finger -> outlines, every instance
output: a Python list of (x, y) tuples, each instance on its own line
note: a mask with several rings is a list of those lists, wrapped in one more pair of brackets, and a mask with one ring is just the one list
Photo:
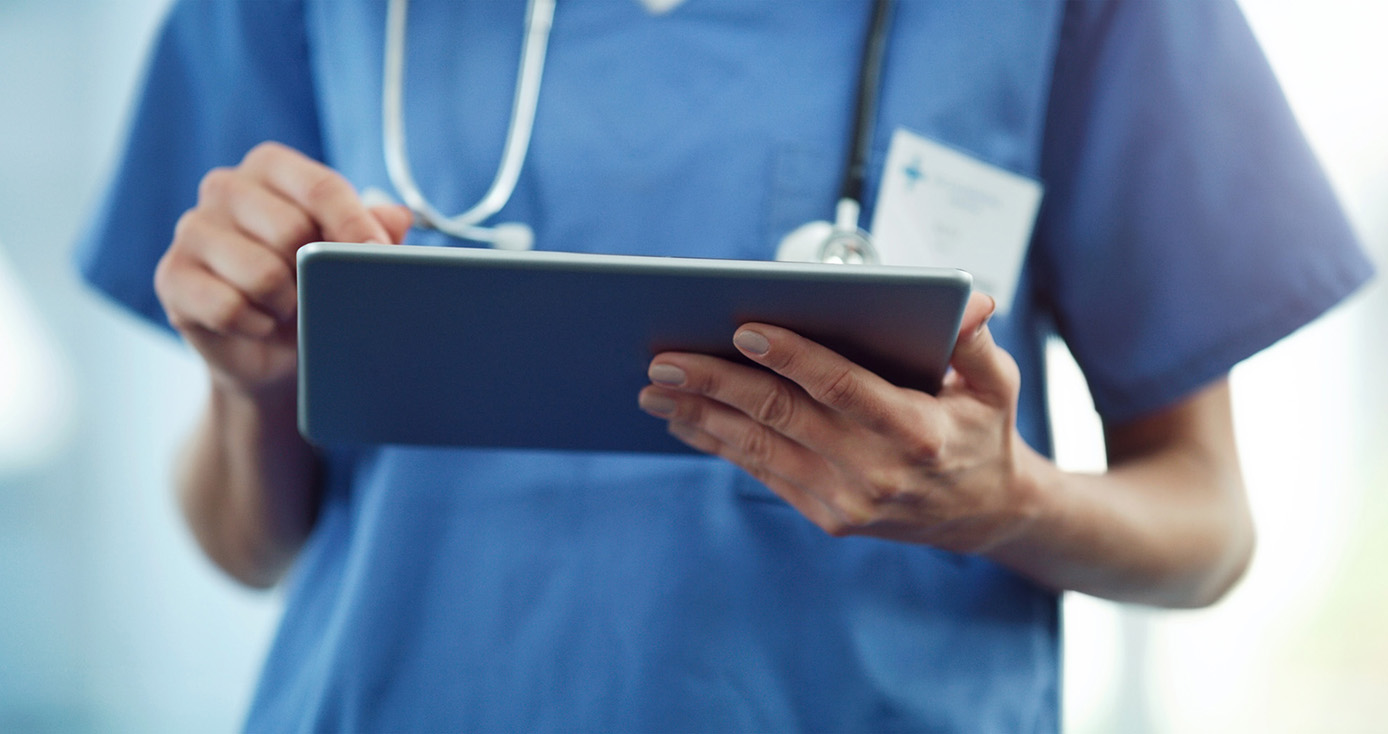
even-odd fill
[(980, 291), (973, 291), (967, 303), (961, 321), (959, 334), (961, 338), (974, 332), (986, 325), (996, 310), (996, 301), (992, 296)]
[(901, 390), (880, 377), (821, 345), (783, 328), (762, 324), (747, 324), (738, 329), (733, 338), (734, 345), (749, 359), (770, 369), (797, 384), (814, 400), (837, 411), (874, 430), (883, 430), (897, 425), (904, 419), (900, 414)]
[(233, 169), (215, 169), (204, 176), (199, 188), (199, 209), (214, 217), (224, 212), (224, 219), (257, 243), (272, 250), (290, 264), (298, 248), (320, 237), (317, 225), (303, 209), (244, 172)]
[(386, 230), (390, 238), (388, 243), (397, 244), (403, 242), (405, 236), (413, 223), (414, 215), (408, 207), (401, 205), (383, 205), (370, 207), (369, 211)]
[(811, 450), (725, 404), (694, 394), (682, 393), (657, 386), (648, 386), (639, 394), (639, 404), (646, 411), (657, 417), (694, 427), (711, 436), (734, 451), (740, 465), (755, 476), (776, 475), (803, 487), (812, 487), (823, 477), (824, 461)]
[(719, 444), (717, 454), (741, 467), (754, 477), (768, 484), (780, 482), (813, 499), (833, 514), (836, 524), (846, 527), (864, 526), (873, 516), (872, 504), (843, 483), (825, 480), (835, 475), (827, 461), (818, 453), (751, 419), (746, 415), (723, 404), (697, 395), (686, 394), (651, 386), (642, 391), (640, 402), (644, 409), (675, 424), (689, 426), (712, 438)]
[(354, 187), (336, 171), (288, 147), (274, 143), (263, 143), (246, 155), (243, 165), (247, 171), (286, 198), (303, 208), (316, 223), (323, 237), (333, 241), (389, 243), (392, 237), (361, 201)]
[(294, 274), (288, 263), (272, 250), (234, 230), (219, 227), (198, 216), (188, 215), (181, 220), (176, 231), (175, 241), (189, 257), (194, 259), (214, 275), (228, 283), (253, 303), (281, 321), (293, 319), (297, 309), (297, 296)]
[(846, 534), (849, 526), (827, 505), (813, 495), (794, 484), (774, 474), (758, 475), (757, 471), (742, 463), (742, 458), (736, 450), (710, 434), (686, 423), (672, 422), (667, 426), (670, 434), (696, 450), (725, 459), (747, 471), (755, 479), (760, 482), (812, 522), (831, 535), (840, 536)]
[(963, 381), (972, 392), (993, 397), (1002, 400), (1008, 400), (1019, 391), (1019, 378), (1015, 363), (1005, 351), (996, 345), (987, 324), (996, 309), (996, 303), (992, 297), (981, 293), (974, 293), (966, 308), (959, 335), (950, 363), (956, 373), (953, 382)]
[(244, 240), (241, 247), (209, 247), (205, 259), (208, 269), (229, 284), (257, 306), (281, 321), (293, 320), (297, 312), (297, 291), (294, 273), (287, 264), (268, 249)]
[(160, 294), (171, 324), (183, 332), (191, 328), (200, 328), (222, 335), (239, 335), (258, 339), (270, 336), (276, 330), (276, 321), (272, 316), (257, 309), (242, 293), (208, 271), (191, 263), (178, 263), (161, 267)]
[(664, 353), (654, 358), (647, 374), (654, 383), (668, 388), (702, 395), (734, 408), (752, 419), (801, 444), (816, 450), (826, 450), (843, 438), (839, 416), (814, 400), (795, 384), (769, 372), (705, 355), (680, 353)]

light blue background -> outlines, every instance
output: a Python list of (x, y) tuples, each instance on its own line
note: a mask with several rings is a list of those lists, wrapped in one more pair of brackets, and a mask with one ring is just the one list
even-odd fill
[[(52, 452), (27, 467), (0, 468), (0, 731), (213, 731), (234, 729), (240, 722), (278, 610), (276, 596), (243, 591), (224, 579), (197, 553), (179, 521), (168, 483), (174, 452), (201, 399), (205, 382), (201, 367), (175, 342), (107, 305), (79, 282), (72, 264), (72, 244), (103, 183), (127, 112), (128, 94), (166, 0), (8, 0), (0, 3), (0, 251), (71, 372), (72, 419)], [(0, 361), (24, 357), (0, 344)]]

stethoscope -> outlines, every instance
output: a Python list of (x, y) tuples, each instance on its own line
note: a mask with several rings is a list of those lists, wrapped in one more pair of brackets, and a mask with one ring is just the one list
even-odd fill
[[(439, 212), (420, 192), (408, 164), (402, 106), (406, 23), (408, 0), (390, 0), (387, 12), (382, 94), (383, 140), (388, 176), (405, 205), (414, 212), (416, 227), (436, 230), (458, 239), (485, 243), (502, 250), (527, 250), (533, 248), (533, 231), (527, 224), (511, 222), (485, 226), (481, 223), (502, 209), (514, 191), (531, 139), (542, 74), (556, 0), (529, 0), (525, 20), (525, 35), (511, 114), (500, 163), (490, 188), (475, 206), (451, 218)], [(892, 0), (876, 0), (860, 67), (851, 147), (835, 210), (835, 221), (811, 221), (790, 232), (780, 243), (777, 260), (837, 263), (877, 263), (879, 258), (869, 233), (858, 225), (875, 120)]]
[(480, 224), (499, 211), (509, 200), (519, 177), (530, 141), (555, 4), (555, 0), (529, 0), (525, 21), (525, 36), (511, 114), (500, 163), (492, 184), (479, 202), (463, 213), (450, 217), (442, 214), (423, 196), (414, 180), (407, 157), (402, 105), (406, 23), (408, 0), (390, 0), (387, 12), (382, 95), (383, 137), (387, 174), (404, 203), (414, 212), (416, 227), (436, 230), (458, 239), (485, 243), (502, 250), (530, 250), (533, 246), (533, 230), (524, 223), (501, 223), (488, 227)]

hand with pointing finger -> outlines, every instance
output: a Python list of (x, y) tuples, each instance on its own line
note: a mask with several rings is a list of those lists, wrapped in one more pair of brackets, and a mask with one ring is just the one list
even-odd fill
[(252, 149), (238, 166), (212, 170), (201, 181), (197, 205), (179, 219), (171, 246), (160, 261), (155, 274), (155, 289), (171, 323), (202, 354), (218, 383), (249, 395), (270, 391), (283, 395), (292, 387), (296, 370), (296, 318), (295, 254), (300, 247), (315, 240), (398, 243), (412, 222), (408, 209), (399, 206), (365, 207), (352, 186), (337, 172), (285, 146), (267, 142)]
[(835, 353), (784, 328), (748, 323), (736, 331), (732, 341), (744, 355), (770, 372), (699, 354), (665, 353), (654, 357), (648, 372), (653, 384), (640, 392), (639, 403), (649, 413), (668, 420), (671, 433), (695, 449), (724, 458), (742, 467), (832, 536), (863, 535), (927, 544), (959, 552), (979, 552), (1007, 540), (1024, 526), (1032, 513), (1031, 491), (1020, 470), (1020, 452), (1028, 450), (1015, 428), (1020, 375), (1011, 357), (994, 343), (986, 324), (995, 306), (991, 298), (976, 293), (967, 307), (947, 378), (938, 396), (896, 387)]

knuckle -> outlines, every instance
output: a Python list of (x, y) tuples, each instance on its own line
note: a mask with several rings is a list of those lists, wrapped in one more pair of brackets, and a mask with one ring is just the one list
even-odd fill
[(779, 428), (784, 427), (792, 422), (795, 409), (794, 395), (786, 383), (777, 380), (765, 394), (756, 408), (752, 417), (761, 424)]
[(287, 147), (275, 141), (264, 141), (251, 148), (243, 158), (242, 165), (253, 168), (258, 168), (271, 165), (288, 151)]
[(933, 465), (939, 461), (943, 452), (943, 440), (932, 431), (921, 429), (910, 433), (901, 440), (901, 451), (903, 459), (910, 465), (915, 466)]
[(344, 189), (348, 184), (337, 174), (329, 169), (323, 169), (313, 173), (305, 192), (305, 196), (308, 203), (316, 210), (330, 204), (341, 195)]
[(354, 240), (364, 240), (372, 234), (374, 227), (374, 221), (370, 214), (364, 210), (359, 210), (351, 212), (340, 218), (337, 224), (339, 232)]
[(192, 328), (196, 325), (194, 321), (185, 314), (166, 308), (165, 312), (166, 318), (170, 325), (176, 330), (181, 332), (186, 331)]
[(711, 370), (687, 370), (685, 386), (688, 390), (704, 395), (713, 395), (721, 392), (721, 384), (717, 377)]
[(172, 252), (166, 252), (160, 259), (155, 268), (153, 283), (155, 292), (167, 312), (172, 293), (173, 280), (176, 276), (175, 271), (176, 266)]
[(208, 327), (216, 331), (224, 332), (229, 331), (236, 327), (248, 307), (246, 300), (237, 295), (229, 293), (223, 296), (214, 298), (208, 307)]
[(754, 479), (766, 486), (770, 489), (773, 479), (773, 475), (764, 464), (752, 464), (745, 467), (745, 471)]
[(673, 411), (666, 420), (674, 421), (698, 428), (703, 428), (705, 421), (705, 414), (704, 407), (700, 400), (676, 400)]
[(860, 497), (849, 503), (848, 514), (846, 521), (852, 529), (861, 529), (871, 525), (877, 514), (875, 510), (866, 499)]
[(281, 290), (290, 280), (290, 273), (287, 265), (275, 258), (265, 258), (256, 265), (248, 280), (247, 287), (249, 294), (258, 300), (267, 300)]
[(863, 478), (862, 487), (864, 498), (872, 506), (891, 503), (901, 498), (905, 491), (905, 484), (896, 473), (884, 470), (875, 470), (870, 472)]
[(195, 231), (201, 226), (201, 215), (197, 209), (191, 209), (184, 212), (175, 223), (170, 249), (180, 249), (187, 246), (188, 241), (193, 237)]
[(296, 245), (307, 243), (317, 238), (318, 230), (308, 215), (299, 209), (293, 209), (279, 224), (279, 230), (276, 236), (279, 243), (285, 243)]
[(1006, 389), (1009, 395), (1014, 396), (1020, 394), (1021, 382), (1021, 372), (1017, 363), (1013, 357), (1005, 352), (1002, 353), (1002, 363), (1000, 368), (1003, 376), (1002, 383)]
[(854, 532), (868, 527), (877, 516), (876, 508), (872, 501), (864, 492), (845, 489), (836, 494), (832, 499), (836, 514), (848, 532)]
[(853, 372), (847, 368), (838, 368), (826, 376), (822, 384), (818, 399), (825, 404), (838, 408), (851, 406), (856, 401), (859, 385)]
[(175, 278), (175, 270), (177, 266), (176, 255), (171, 249), (163, 254), (157, 264), (154, 273), (154, 284), (157, 291), (167, 291), (171, 283), (171, 278)]
[(819, 523), (819, 527), (831, 538), (846, 538), (853, 535), (857, 529), (853, 524), (834, 513)]
[(740, 438), (738, 446), (740, 452), (750, 466), (760, 469), (769, 466), (774, 456), (774, 442), (768, 429), (759, 425), (753, 425)]
[(825, 520), (820, 526), (825, 533), (834, 538), (845, 538), (852, 534), (853, 528), (841, 519), (834, 517)]
[(212, 169), (200, 179), (198, 190), (198, 199), (200, 204), (223, 201), (232, 195), (237, 183), (237, 175), (231, 168), (219, 167)]

